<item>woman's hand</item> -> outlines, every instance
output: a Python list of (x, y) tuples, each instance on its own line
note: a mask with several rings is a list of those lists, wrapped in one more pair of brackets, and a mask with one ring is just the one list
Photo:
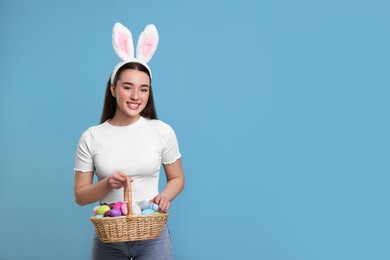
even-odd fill
[(119, 189), (125, 186), (126, 184), (126, 179), (127, 175), (121, 172), (117, 172), (108, 177), (108, 183), (111, 188), (115, 189)]
[(171, 201), (181, 192), (184, 186), (184, 175), (180, 158), (171, 164), (163, 164), (167, 179), (167, 183), (160, 195), (159, 193), (153, 200), (154, 203), (158, 204), (159, 208), (163, 211), (169, 210)]
[(157, 204), (159, 207), (161, 211), (165, 211), (169, 209), (170, 205), (170, 201), (169, 200), (166, 196), (162, 194), (157, 194), (153, 200), (153, 202)]

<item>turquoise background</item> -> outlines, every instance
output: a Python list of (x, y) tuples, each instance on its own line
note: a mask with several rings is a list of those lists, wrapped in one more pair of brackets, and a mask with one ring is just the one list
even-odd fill
[(390, 70), (389, 2), (376, 0), (366, 1), (253, 0), (215, 1), (129, 1), (75, 1), (27, 1), (1, 0), (0, 5), (0, 160), (0, 259), (89, 259), (93, 227), (89, 220), (94, 205), (79, 207), (73, 200), (73, 169), (76, 146), (82, 131), (99, 122), (106, 82), (118, 60), (111, 46), (111, 32), (113, 24), (118, 21), (129, 27), (136, 39), (147, 24), (154, 23), (160, 32), (160, 43), (157, 52), (149, 64), (153, 71), (155, 99), (159, 117), (174, 128), (179, 139), (186, 179), (185, 191), (172, 203), (169, 220), (176, 259), (265, 259), (269, 260), (390, 259), (389, 160), (389, 103)]

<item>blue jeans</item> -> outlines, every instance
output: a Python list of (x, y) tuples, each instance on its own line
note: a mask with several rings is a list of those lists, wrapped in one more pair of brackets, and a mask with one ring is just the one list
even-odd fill
[(118, 242), (114, 243), (105, 243), (101, 242), (98, 236), (95, 231), (93, 239), (92, 248), (92, 260), (127, 260), (131, 259), (138, 260), (173, 260), (173, 253), (170, 234), (168, 226), (166, 224), (162, 231), (161, 236), (155, 239), (146, 240), (140, 241)]

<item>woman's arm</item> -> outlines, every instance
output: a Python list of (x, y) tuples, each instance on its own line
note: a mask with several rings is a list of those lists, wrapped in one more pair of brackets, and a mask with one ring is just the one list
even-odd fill
[(167, 183), (165, 187), (161, 193), (154, 198), (154, 202), (159, 205), (160, 209), (164, 211), (169, 209), (171, 201), (183, 190), (184, 186), (184, 175), (182, 167), (181, 160), (179, 159), (172, 164), (165, 164), (163, 165), (166, 175), (167, 179)]
[(74, 192), (76, 203), (82, 206), (96, 202), (100, 200), (106, 196), (110, 192), (114, 189), (118, 189), (124, 186), (126, 182), (126, 175), (122, 173), (115, 173), (108, 177), (94, 184), (93, 183), (93, 172), (85, 172), (75, 171), (74, 188)]

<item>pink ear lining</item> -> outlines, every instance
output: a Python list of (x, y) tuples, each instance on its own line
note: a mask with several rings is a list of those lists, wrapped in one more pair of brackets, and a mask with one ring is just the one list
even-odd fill
[(122, 51), (128, 55), (129, 55), (128, 40), (128, 39), (125, 33), (119, 33), (117, 40), (118, 41), (118, 45), (121, 51)]
[(153, 55), (153, 47), (154, 47), (156, 42), (156, 38), (152, 35), (149, 35), (145, 36), (142, 48), (144, 57), (150, 57), (150, 55)]

